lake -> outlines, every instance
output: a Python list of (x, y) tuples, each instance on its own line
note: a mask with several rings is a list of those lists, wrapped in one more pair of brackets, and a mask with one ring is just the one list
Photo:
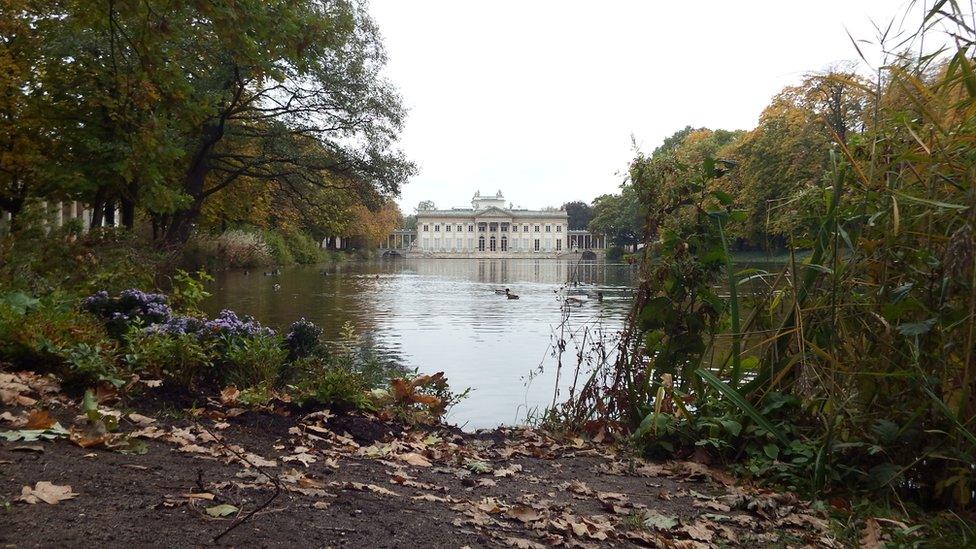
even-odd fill
[[(204, 308), (211, 314), (225, 308), (249, 315), (278, 329), (303, 316), (324, 328), (326, 339), (335, 340), (345, 322), (353, 323), (358, 333), (368, 338), (383, 359), (425, 373), (445, 372), (454, 391), (472, 388), (470, 396), (452, 409), (447, 419), (467, 430), (518, 423), (552, 403), (557, 360), (552, 351), (559, 331), (566, 340), (571, 332), (578, 342), (585, 330), (589, 339), (599, 333), (608, 342), (619, 332), (630, 307), (636, 272), (631, 265), (546, 259), (393, 259), (371, 262), (353, 262), (321, 267), (283, 268), (279, 277), (263, 276), (261, 272), (231, 271), (218, 275)], [(565, 308), (556, 292), (575, 279), (580, 285), (572, 288), (590, 295), (582, 306)], [(564, 399), (576, 365), (576, 353), (571, 342), (563, 356), (560, 400)], [(512, 301), (492, 290), (508, 288), (521, 298)], [(595, 298), (598, 291), (605, 295), (601, 302)]]

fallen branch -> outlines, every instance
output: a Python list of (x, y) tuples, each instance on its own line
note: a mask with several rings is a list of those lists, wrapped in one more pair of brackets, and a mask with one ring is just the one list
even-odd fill
[(252, 518), (253, 516), (267, 507), (280, 495), (282, 489), (280, 481), (276, 475), (270, 474), (246, 458), (246, 457), (226, 443), (212, 432), (198, 422), (195, 422), (198, 428), (206, 432), (216, 441), (227, 450), (244, 462), (253, 467), (271, 481), (275, 488), (274, 493), (264, 502), (245, 515), (237, 519), (228, 527), (211, 540), (215, 543), (224, 536)]

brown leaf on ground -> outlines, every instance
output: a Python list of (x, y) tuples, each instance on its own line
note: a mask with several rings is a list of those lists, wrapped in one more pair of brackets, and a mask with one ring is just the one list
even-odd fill
[(73, 443), (82, 448), (89, 448), (104, 445), (108, 438), (108, 433), (94, 427), (87, 427), (85, 428), (71, 428), (69, 435), (69, 440)]
[(32, 406), (37, 403), (37, 400), (9, 389), (0, 389), (0, 400), (4, 405), (11, 406)]
[(522, 538), (511, 537), (503, 538), (503, 542), (508, 546), (515, 547), (518, 549), (546, 549), (546, 545)]
[(11, 428), (18, 429), (23, 428), (27, 423), (27, 416), (16, 416), (7, 410), (0, 414), (0, 420), (8, 424)]
[(496, 477), (512, 477), (517, 473), (522, 471), (522, 466), (518, 464), (514, 464), (506, 468), (497, 469), (492, 473)]
[(220, 400), (222, 404), (227, 405), (236, 403), (240, 393), (236, 385), (229, 385), (223, 389), (220, 393)]
[(683, 526), (680, 530), (686, 533), (689, 537), (695, 540), (705, 542), (710, 542), (713, 538), (713, 532), (708, 528), (707, 523), (703, 521), (700, 521), (693, 524)]
[(868, 518), (865, 522), (865, 526), (861, 533), (860, 545), (862, 549), (879, 549), (881, 546), (881, 530), (877, 521), (873, 518)]
[(343, 486), (360, 491), (369, 491), (383, 495), (400, 496), (400, 494), (378, 485), (355, 482), (346, 482)]
[(155, 419), (136, 413), (131, 413), (127, 415), (128, 419), (137, 425), (143, 427), (150, 425), (156, 421)]
[(35, 504), (42, 502), (52, 505), (58, 504), (59, 502), (76, 497), (78, 494), (72, 492), (71, 486), (59, 486), (46, 481), (38, 481), (33, 489), (28, 485), (23, 487), (21, 495), (17, 500), (30, 504)]
[(50, 428), (56, 421), (50, 414), (48, 410), (34, 410), (28, 415), (25, 427), (27, 429), (34, 429), (41, 430)]
[(543, 514), (537, 509), (523, 505), (515, 505), (505, 511), (506, 515), (510, 517), (518, 520), (524, 523), (534, 522), (543, 518)]
[(397, 459), (410, 465), (424, 467), (429, 467), (433, 465), (429, 460), (422, 455), (416, 452), (407, 452), (409, 453), (400, 454), (396, 456)]

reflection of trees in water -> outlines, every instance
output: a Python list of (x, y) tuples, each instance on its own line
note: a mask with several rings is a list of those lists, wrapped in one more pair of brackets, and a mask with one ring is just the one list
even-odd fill
[(532, 259), (481, 259), (463, 260), (441, 259), (414, 259), (403, 262), (419, 275), (457, 278), (492, 284), (499, 283), (522, 282), (561, 284), (574, 279), (586, 284), (630, 285), (633, 279), (632, 269), (628, 266), (599, 262), (580, 262), (576, 260)]

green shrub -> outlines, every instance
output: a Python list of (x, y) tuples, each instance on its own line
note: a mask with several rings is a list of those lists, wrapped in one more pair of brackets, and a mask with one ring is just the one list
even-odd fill
[(301, 373), (294, 392), (295, 399), (300, 406), (317, 405), (325, 406), (338, 410), (349, 410), (353, 409), (364, 410), (373, 408), (368, 393), (371, 386), (363, 375), (344, 367), (328, 364), (318, 357), (296, 360), (296, 367)]
[(203, 315), (198, 306), (202, 301), (211, 296), (210, 292), (205, 290), (205, 283), (214, 281), (213, 277), (203, 271), (197, 271), (195, 275), (179, 268), (172, 278), (172, 287), (170, 291), (170, 297), (174, 310), (194, 315)]
[(620, 261), (624, 254), (624, 249), (619, 246), (612, 246), (607, 249), (606, 254), (606, 259), (609, 261)]
[(276, 265), (288, 265), (294, 263), (294, 259), (284, 237), (278, 232), (271, 230), (265, 230), (260, 235), (266, 244), (271, 257)]
[(145, 373), (172, 381), (181, 387), (193, 387), (202, 382), (211, 380), (214, 375), (213, 362), (215, 353), (212, 345), (192, 333), (174, 334), (159, 332), (149, 332), (139, 329), (133, 329), (126, 337), (125, 359), (131, 369), (139, 373)]
[(299, 264), (314, 264), (322, 261), (322, 253), (315, 241), (305, 234), (300, 232), (290, 232), (283, 235), (289, 251), (295, 262)]
[(234, 384), (242, 388), (252, 387), (264, 384), (272, 385), (278, 381), (282, 373), (288, 354), (280, 337), (271, 335), (258, 335), (250, 338), (236, 338), (227, 346), (222, 358), (223, 363), (221, 369), (223, 373), (221, 382), (225, 384)]
[(23, 290), (36, 295), (46, 295), (56, 291), (84, 294), (103, 289), (115, 292), (127, 287), (149, 287), (153, 285), (156, 269), (165, 261), (165, 256), (128, 231), (107, 228), (84, 232), (80, 223), (74, 220), (56, 228), (37, 206), (30, 206), (18, 216), (19, 229), (10, 237), (0, 238), (0, 291)]
[(6, 295), (0, 302), (0, 360), (9, 361), (21, 367), (33, 369), (37, 371), (55, 373), (69, 385), (86, 385), (101, 381), (111, 381), (118, 384), (121, 375), (115, 365), (114, 354), (117, 345), (111, 338), (98, 320), (72, 306), (73, 302), (59, 295), (50, 296), (43, 299), (34, 299), (18, 293)]

